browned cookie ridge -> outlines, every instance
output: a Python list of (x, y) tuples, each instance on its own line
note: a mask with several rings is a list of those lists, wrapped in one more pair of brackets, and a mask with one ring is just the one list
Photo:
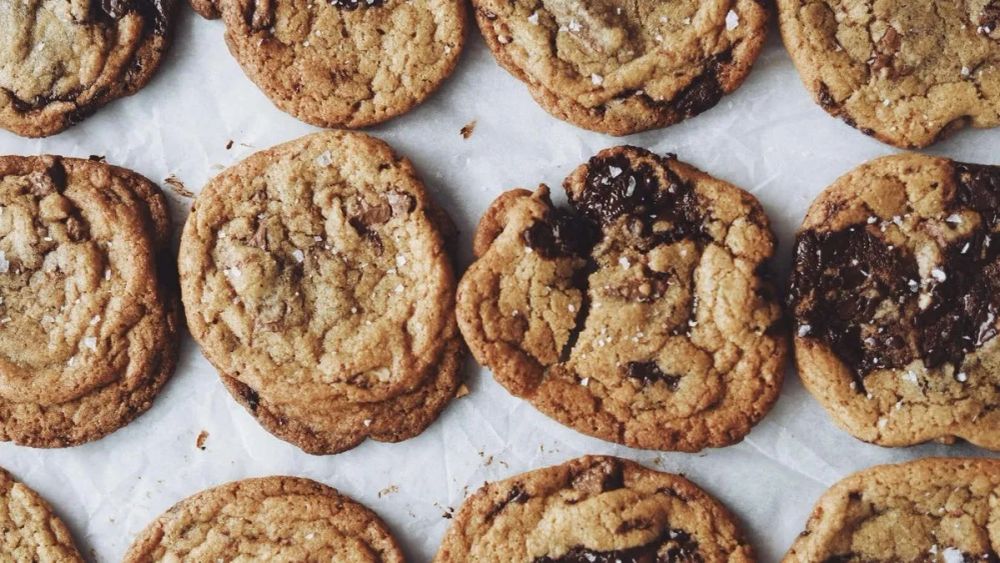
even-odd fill
[(995, 0), (928, 0), (917, 2), (902, 0), (778, 0), (783, 39), (807, 88), (826, 111), (879, 140), (904, 148), (921, 148), (954, 131), (969, 126), (981, 128), (1000, 126), (1000, 3)]
[(332, 132), (315, 134), (257, 153), (213, 179), (198, 198), (183, 232), (179, 261), (182, 290), (190, 330), (234, 397), (271, 432), (311, 453), (336, 453), (353, 447), (368, 437), (396, 442), (420, 434), (440, 413), (456, 391), (463, 348), (454, 317), (454, 278), (442, 235), (442, 213), (434, 205), (409, 162), (381, 141), (360, 133)]
[(155, 561), (221, 561), (242, 560), (265, 561), (337, 561), (367, 563), (403, 563), (404, 556), (385, 524), (374, 512), (326, 485), (304, 478), (276, 476), (241, 480), (200, 492), (180, 502), (150, 524), (135, 540), (124, 558), (124, 563), (151, 563)]
[(108, 102), (135, 93), (151, 79), (169, 45), (174, 16), (174, 0), (18, 0), (3, 2), (0, 11), (0, 86), (0, 126), (22, 136), (37, 137), (53, 135), (80, 121)]
[(465, 42), (467, 8), (462, 0), (280, 0), (190, 0), (195, 10), (207, 17), (221, 16), (226, 24), (226, 44), (247, 75), (278, 108), (316, 126), (357, 128), (382, 122), (408, 111), (431, 95), (454, 70)]
[(68, 158), (0, 156), (0, 367), (0, 439), (37, 447), (64, 447), (95, 440), (123, 426), (150, 407), (155, 396), (171, 374), (176, 361), (179, 306), (170, 268), (162, 269), (169, 235), (169, 220), (164, 197), (157, 187), (136, 173), (95, 161)]
[(996, 536), (996, 523), (1000, 517), (996, 501), (1000, 486), (1000, 461), (988, 459), (928, 458), (901, 464), (877, 466), (856, 473), (835, 484), (819, 499), (805, 528), (783, 559), (784, 563), (860, 563), (898, 561), (921, 561), (951, 563), (994, 562), (1000, 560), (1000, 541)]
[(763, 45), (767, 31), (768, 12), (763, 2), (752, 0), (727, 0), (662, 2), (650, 0), (632, 2), (555, 0), (516, 2), (501, 0), (473, 0), (479, 27), (499, 63), (527, 85), (534, 99), (552, 115), (581, 127), (615, 135), (625, 135), (676, 123), (714, 107), (724, 95), (741, 86)]
[(798, 236), (790, 300), (796, 323), (796, 355), (802, 380), (841, 426), (860, 439), (894, 447), (935, 439), (950, 440), (959, 437), (988, 448), (1000, 449), (1000, 421), (996, 409), (999, 404), (1000, 362), (996, 339), (1000, 306), (1000, 238), (1000, 190), (1000, 167), (960, 163), (940, 158), (911, 154), (876, 159), (841, 177), (813, 202)]
[(754, 561), (753, 551), (734, 518), (725, 507), (684, 477), (651, 470), (633, 462), (613, 457), (587, 456), (560, 465), (537, 470), (486, 485), (467, 499), (458, 512), (434, 559), (435, 563), (456, 563), (465, 561), (548, 563), (620, 563), (659, 562), (748, 563)]
[(778, 303), (760, 272), (775, 248), (765, 212), (751, 195), (678, 161), (674, 156), (660, 157), (635, 146), (604, 150), (570, 175), (565, 184), (571, 208), (554, 207), (544, 186), (534, 194), (520, 189), (503, 194), (484, 215), (474, 240), (477, 259), (460, 282), (458, 300), (459, 325), (474, 355), (508, 391), (527, 400), (551, 417), (582, 432), (635, 447), (689, 451), (728, 445), (741, 440), (772, 406), (780, 389), (787, 346)]

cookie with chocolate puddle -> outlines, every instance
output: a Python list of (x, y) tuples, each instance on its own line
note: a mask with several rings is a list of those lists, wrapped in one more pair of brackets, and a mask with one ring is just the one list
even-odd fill
[(723, 505), (684, 477), (652, 470), (630, 461), (609, 456), (586, 456), (555, 466), (524, 473), (499, 482), (489, 483), (467, 499), (458, 512), (435, 558), (434, 563), (474, 561), (503, 561), (537, 563), (689, 561), (745, 563), (755, 561), (753, 551), (735, 519)]
[(642, 0), (632, 2), (552, 0), (541, 2), (512, 2), (505, 0), (472, 0), (481, 32), (499, 64), (527, 85), (534, 99), (550, 114), (583, 128), (620, 136), (670, 125), (713, 108), (725, 94), (735, 91), (746, 78), (766, 39), (768, 12), (763, 2), (755, 0), (689, 0), (666, 2)]
[(965, 127), (986, 128), (1000, 126), (1000, 1), (994, 0), (925, 0), (917, 3), (903, 0), (777, 0), (782, 38), (808, 91), (823, 109), (859, 130), (882, 141), (903, 148), (921, 148)]
[(409, 161), (395, 154), (387, 144), (359, 132), (318, 133), (257, 153), (213, 178), (197, 198), (182, 235), (179, 258), (181, 287), (189, 329), (233, 396), (270, 432), (312, 454), (332, 454), (352, 448), (369, 437), (383, 441), (399, 441), (417, 435), (430, 425), (454, 396), (459, 383), (459, 366), (464, 351), (454, 317), (455, 280), (445, 242), (448, 226), (444, 214), (434, 205)]
[(564, 183), (570, 206), (554, 206), (544, 185), (534, 193), (515, 189), (497, 198), (480, 222), (473, 244), (477, 259), (460, 281), (457, 307), (460, 327), (475, 357), (513, 394), (526, 399), (545, 414), (583, 433), (635, 447), (668, 450), (692, 451), (738, 443), (769, 410), (779, 393), (787, 347), (779, 303), (760, 272), (774, 252), (774, 239), (762, 207), (750, 194), (681, 162), (671, 155), (662, 157), (632, 146), (604, 150), (570, 175)]
[(1000, 309), (1000, 167), (960, 163), (916, 153), (875, 159), (841, 177), (812, 203), (798, 235), (789, 300), (795, 319), (796, 357), (802, 381), (841, 427), (862, 440), (888, 446), (905, 446), (931, 440), (952, 441), (957, 437), (991, 449), (1000, 449), (1000, 390), (1000, 350), (996, 339)]
[(929, 458), (900, 464), (876, 466), (856, 473), (836, 483), (818, 501), (803, 531), (783, 559), (784, 563), (858, 563), (878, 561), (940, 561), (945, 563), (978, 562), (991, 563), (999, 560), (1000, 543), (995, 536), (995, 524), (1000, 515), (996, 502), (997, 491), (1000, 486), (1000, 461), (991, 459)]
[(172, 0), (40, 0), (34, 1), (12, 0), (0, 4), (0, 101), (0, 127), (23, 136), (38, 137), (53, 135), (82, 120), (110, 101), (135, 93), (151, 80), (169, 46), (176, 2)]

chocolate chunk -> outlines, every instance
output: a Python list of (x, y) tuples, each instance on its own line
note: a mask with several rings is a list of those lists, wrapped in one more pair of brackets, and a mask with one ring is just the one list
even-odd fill
[(657, 382), (662, 382), (666, 384), (670, 390), (675, 391), (679, 388), (679, 383), (682, 376), (664, 373), (655, 362), (628, 362), (626, 369), (626, 376), (632, 379), (639, 381), (642, 385), (647, 386), (652, 385)]
[(1000, 1), (994, 0), (984, 7), (978, 21), (978, 27), (984, 34), (990, 34), (1000, 26)]
[(710, 59), (706, 64), (704, 71), (675, 98), (672, 103), (679, 113), (686, 118), (692, 117), (710, 109), (717, 104), (725, 92), (718, 79), (722, 65), (731, 61), (731, 52), (727, 51)]
[(530, 495), (525, 492), (520, 486), (515, 486), (509, 491), (507, 496), (493, 507), (486, 516), (486, 520), (492, 520), (508, 506), (512, 503), (522, 504), (526, 502), (530, 499)]
[(137, 12), (147, 21), (152, 22), (152, 31), (158, 35), (166, 35), (169, 28), (168, 23), (169, 13), (172, 9), (173, 0), (91, 0), (92, 17), (99, 20), (115, 21), (125, 17), (128, 13)]
[(598, 237), (598, 231), (595, 225), (585, 218), (561, 209), (553, 208), (542, 221), (536, 222), (522, 233), (522, 238), (526, 245), (544, 257), (550, 259), (575, 256), (584, 257), (589, 255)]
[(671, 528), (649, 543), (628, 549), (601, 551), (591, 549), (581, 546), (574, 547), (562, 556), (554, 557), (545, 556), (535, 558), (533, 563), (700, 563), (705, 561), (698, 550), (698, 545), (686, 531)]
[(624, 478), (621, 464), (615, 460), (606, 459), (585, 469), (573, 477), (571, 484), (574, 489), (596, 495), (601, 493), (620, 489), (624, 487)]
[(329, 0), (331, 5), (338, 8), (350, 11), (355, 10), (361, 7), (367, 8), (372, 7), (378, 7), (384, 5), (384, 0)]

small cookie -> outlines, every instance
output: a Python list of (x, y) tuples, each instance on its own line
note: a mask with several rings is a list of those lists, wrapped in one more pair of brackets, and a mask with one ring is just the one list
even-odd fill
[(435, 557), (435, 563), (478, 561), (553, 563), (594, 562), (696, 561), (705, 563), (754, 561), (753, 551), (733, 517), (723, 505), (684, 477), (651, 470), (628, 460), (602, 456), (586, 456), (563, 464), (525, 473), (506, 480), (487, 484), (464, 502)]
[(305, 122), (318, 126), (358, 128), (382, 122), (406, 112), (430, 96), (455, 68), (465, 40), (466, 8), (462, 0), (280, 0), (261, 2), (254, 0), (191, 0), (193, 8), (205, 17), (221, 16), (226, 25), (225, 38), (231, 52), (248, 76), (278, 108)]
[(171, 270), (163, 265), (169, 238), (169, 218), (164, 197), (157, 187), (134, 172), (95, 161), (68, 158), (0, 156), (0, 395), (0, 439), (36, 447), (65, 447), (95, 440), (122, 427), (150, 407), (155, 396), (172, 372), (176, 361), (178, 341), (177, 328), (179, 304), (173, 282), (162, 279)]
[(731, 93), (745, 80), (766, 39), (768, 12), (759, 0), (688, 0), (668, 2), (645, 0), (626, 2), (556, 0), (517, 2), (502, 0), (473, 0), (479, 27), (500, 65), (526, 84), (535, 100), (550, 114), (583, 128), (615, 135), (624, 135), (671, 125), (714, 107), (724, 94)]
[(533, 194), (521, 189), (503, 194), (485, 214), (476, 233), (475, 250), (478, 258), (460, 282), (457, 308), (461, 329), (475, 357), (513, 394), (526, 399), (544, 413), (581, 432), (634, 447), (686, 451), (729, 445), (742, 439), (770, 409), (780, 390), (787, 346), (778, 302), (759, 273), (774, 251), (774, 239), (761, 206), (751, 195), (679, 161), (673, 156), (661, 157), (633, 146), (606, 149), (571, 174), (564, 183), (571, 209), (553, 206), (545, 185)]
[(1000, 3), (995, 0), (925, 0), (917, 3), (904, 0), (778, 0), (780, 27), (786, 45), (807, 89), (825, 110), (859, 130), (882, 141), (903, 148), (926, 147), (945, 135), (968, 126), (983, 128), (1000, 126)]
[(265, 561), (342, 561), (380, 563), (403, 563), (404, 556), (385, 524), (374, 512), (326, 485), (304, 478), (275, 476), (237, 481), (200, 492), (178, 503), (142, 531), (124, 557), (124, 563), (150, 563), (154, 561), (221, 561), (242, 560)]
[(830, 562), (859, 563), (877, 561), (921, 561), (951, 563), (993, 562), (999, 560), (1000, 542), (996, 535), (996, 523), (1000, 518), (1000, 510), (996, 502), (1000, 486), (1000, 461), (988, 459), (928, 458), (901, 464), (876, 466), (854, 474), (836, 483), (818, 501), (804, 530), (783, 559), (784, 563)]
[(389, 145), (361, 133), (329, 132), (310, 135), (252, 156), (213, 179), (197, 199), (184, 230), (179, 258), (182, 289), (189, 328), (233, 395), (271, 432), (311, 453), (336, 453), (353, 447), (368, 437), (396, 442), (420, 434), (438, 415), (457, 390), (462, 347), (454, 316), (454, 278), (442, 236), (441, 216), (409, 162), (393, 153)]
[(1000, 342), (996, 339), (1000, 309), (1000, 167), (958, 163), (942, 158), (910, 154), (878, 158), (844, 175), (822, 193), (811, 206), (798, 235), (790, 301), (796, 324), (796, 357), (802, 381), (841, 427), (862, 440), (888, 446), (904, 446), (937, 439), (951, 442), (956, 436), (990, 449), (1000, 449)]
[(169, 46), (174, 16), (174, 0), (37, 0), (5, 2), (0, 13), (0, 74), (0, 127), (26, 137), (41, 137), (55, 134), (80, 121), (110, 101), (135, 93), (149, 82)]
[(53, 511), (52, 507), (34, 491), (16, 480), (0, 467), (0, 559), (7, 561), (35, 561), (57, 563), (83, 563), (83, 559), (76, 547), (69, 531), (65, 525)]

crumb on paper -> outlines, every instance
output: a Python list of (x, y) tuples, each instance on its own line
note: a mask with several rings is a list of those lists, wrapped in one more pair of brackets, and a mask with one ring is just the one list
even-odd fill
[(206, 442), (209, 434), (206, 430), (202, 430), (198, 435), (196, 439), (196, 447), (201, 450), (206, 450)]
[(470, 391), (466, 384), (462, 383), (458, 388), (455, 395), (455, 399), (461, 398), (470, 394)]
[(164, 182), (169, 185), (174, 192), (183, 197), (190, 198), (194, 198), (194, 193), (187, 189), (183, 182), (174, 175), (171, 175), (164, 180)]
[(477, 120), (472, 120), (465, 125), (461, 128), (460, 133), (464, 139), (468, 139), (472, 136), (477, 123)]
[(399, 491), (399, 487), (396, 485), (391, 485), (378, 492), (378, 499), (388, 495), (396, 493)]
[(226, 150), (230, 150), (233, 146), (234, 145), (234, 141), (231, 139), (230, 139), (225, 146)]

